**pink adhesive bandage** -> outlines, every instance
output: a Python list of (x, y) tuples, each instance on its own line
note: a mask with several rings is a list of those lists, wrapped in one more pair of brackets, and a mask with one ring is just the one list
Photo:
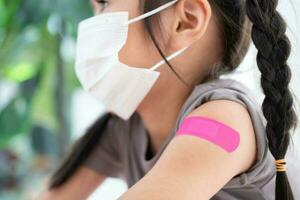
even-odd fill
[(185, 118), (180, 125), (179, 130), (177, 131), (175, 136), (180, 135), (191, 135), (199, 137), (207, 140), (219, 146), (228, 152), (231, 152), (235, 150), (238, 146), (240, 142), (240, 137), (239, 133), (235, 130), (224, 124), (218, 121), (204, 117), (196, 116), (191, 116), (186, 118)]

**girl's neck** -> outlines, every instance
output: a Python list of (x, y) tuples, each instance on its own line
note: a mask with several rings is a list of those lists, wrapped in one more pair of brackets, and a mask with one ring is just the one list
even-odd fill
[(183, 84), (180, 80), (174, 81), (174, 79), (172, 83), (161, 83), (154, 85), (152, 89), (141, 103), (137, 109), (137, 111), (140, 115), (146, 128), (150, 134), (150, 138), (153, 152), (155, 154), (161, 145), (165, 140), (174, 126), (179, 113), (182, 106), (191, 92), (192, 92), (193, 87), (188, 87)]

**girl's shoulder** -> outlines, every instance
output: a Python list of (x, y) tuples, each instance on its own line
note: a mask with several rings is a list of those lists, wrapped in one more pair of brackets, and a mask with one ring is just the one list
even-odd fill
[(256, 112), (252, 114), (262, 117), (261, 106), (259, 102), (259, 95), (255, 94), (255, 92), (243, 83), (239, 81), (232, 79), (215, 79), (195, 86), (193, 90), (183, 105), (181, 114), (187, 113), (193, 109), (209, 101), (222, 99), (234, 101), (241, 104), (251, 110), (256, 111)]
[(228, 100), (240, 103), (242, 105), (246, 108), (249, 113), (254, 130), (257, 153), (255, 163), (245, 172), (235, 177), (229, 182), (225, 186), (223, 189), (236, 188), (242, 188), (247, 185), (252, 184), (259, 186), (266, 184), (266, 180), (269, 181), (275, 174), (274, 162), (275, 162), (268, 148), (268, 139), (265, 130), (266, 122), (263, 116), (261, 106), (254, 91), (241, 82), (233, 79), (217, 79), (197, 85), (187, 99), (180, 112), (175, 126), (175, 130), (178, 130), (179, 126), (185, 117), (186, 117), (198, 107), (209, 101), (218, 100)]

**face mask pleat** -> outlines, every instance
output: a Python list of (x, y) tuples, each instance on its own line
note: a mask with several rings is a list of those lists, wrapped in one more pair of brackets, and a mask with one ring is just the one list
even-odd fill
[[(89, 90), (94, 85), (105, 76), (105, 74), (118, 64), (117, 59), (116, 57), (105, 57), (107, 58), (103, 58), (94, 60), (85, 61), (90, 63), (85, 63), (77, 64), (76, 73), (79, 77), (80, 82), (82, 82), (82, 84), (85, 90)], [(102, 67), (99, 67), (99, 63), (102, 63)], [(84, 67), (87, 66), (89, 67)]]
[(78, 34), (77, 45), (78, 47), (76, 53), (77, 62), (79, 63), (86, 60), (106, 57), (117, 53), (125, 44), (127, 38), (128, 30), (123, 27), (113, 25), (110, 27), (102, 29), (99, 27), (92, 31), (83, 31)]

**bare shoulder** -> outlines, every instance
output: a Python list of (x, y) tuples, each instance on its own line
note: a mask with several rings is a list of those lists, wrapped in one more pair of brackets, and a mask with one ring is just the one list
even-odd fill
[(210, 118), (218, 121), (232, 128), (238, 132), (240, 136), (240, 142), (239, 146), (235, 151), (230, 154), (226, 154), (236, 160), (240, 167), (239, 173), (245, 171), (252, 166), (255, 160), (256, 152), (256, 148), (255, 131), (254, 126), (252, 122), (250, 114), (245, 106), (237, 102), (229, 100), (222, 99), (218, 100), (209, 101), (205, 103), (198, 107), (190, 113), (187, 117), (192, 116), (202, 116)]

